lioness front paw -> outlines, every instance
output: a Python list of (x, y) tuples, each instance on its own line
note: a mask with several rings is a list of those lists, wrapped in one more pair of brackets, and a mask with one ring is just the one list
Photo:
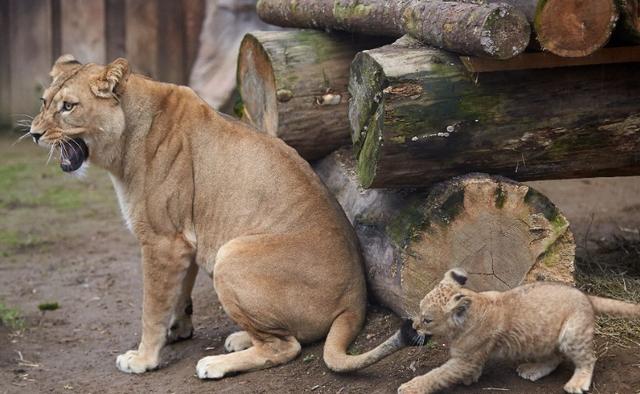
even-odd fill
[(197, 374), (200, 379), (219, 379), (223, 377), (226, 372), (225, 365), (224, 356), (210, 356), (202, 358), (198, 362), (196, 368)]
[(146, 358), (141, 356), (137, 350), (131, 350), (127, 352), (118, 356), (116, 360), (116, 365), (119, 370), (123, 372), (139, 374), (157, 368), (158, 364), (158, 360), (150, 360)]

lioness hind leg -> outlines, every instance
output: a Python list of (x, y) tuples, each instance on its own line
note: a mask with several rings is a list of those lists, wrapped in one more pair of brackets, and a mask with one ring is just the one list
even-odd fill
[(293, 337), (280, 338), (272, 337), (261, 340), (254, 340), (255, 345), (247, 349), (235, 352), (230, 354), (211, 356), (202, 358), (197, 364), (197, 374), (200, 379), (219, 379), (230, 373), (268, 368), (285, 363), (293, 359), (300, 353), (301, 347), (300, 343)]
[(524, 363), (519, 365), (517, 370), (518, 375), (527, 380), (535, 381), (552, 373), (558, 366), (561, 362), (562, 358), (558, 356), (553, 356), (553, 357), (539, 362), (533, 363)]
[(182, 283), (180, 295), (174, 311), (169, 329), (167, 333), (167, 342), (170, 343), (192, 338), (194, 331), (192, 321), (193, 307), (191, 294), (198, 271), (198, 265), (192, 262)]
[(235, 352), (239, 351), (244, 350), (252, 346), (252, 341), (250, 336), (248, 332), (244, 331), (238, 331), (229, 335), (225, 340), (224, 347), (227, 352)]

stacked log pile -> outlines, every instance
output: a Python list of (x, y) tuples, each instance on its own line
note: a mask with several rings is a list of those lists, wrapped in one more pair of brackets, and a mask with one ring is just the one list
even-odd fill
[[(259, 0), (258, 15), (268, 23), (303, 29), (248, 34), (241, 43), (237, 78), (243, 102), (242, 117), (261, 131), (282, 138), (308, 160), (316, 160), (314, 168), (345, 210), (361, 241), (371, 291), (376, 299), (399, 314), (411, 317), (420, 299), (450, 267), (463, 266), (471, 273), (470, 286), (479, 290), (509, 288), (531, 280), (572, 281), (575, 244), (566, 219), (546, 197), (517, 181), (640, 174), (640, 85), (633, 62), (640, 61), (640, 48), (622, 46), (640, 42), (638, 0), (594, 0), (585, 8), (580, 0), (483, 0), (479, 1), (411, 0)], [(613, 35), (617, 47), (601, 49)]]

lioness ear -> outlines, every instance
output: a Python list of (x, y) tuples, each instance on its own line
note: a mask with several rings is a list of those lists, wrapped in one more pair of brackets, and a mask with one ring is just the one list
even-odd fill
[(449, 302), (447, 306), (451, 314), (451, 317), (454, 323), (459, 326), (463, 324), (467, 316), (468, 310), (472, 302), (471, 298), (463, 294), (456, 294)]
[(467, 273), (463, 269), (459, 268), (455, 268), (446, 272), (442, 281), (441, 282), (454, 284), (460, 286), (464, 286), (468, 279)]
[(72, 55), (66, 54), (59, 57), (55, 62), (49, 74), (54, 80), (62, 74), (66, 72), (70, 71), (76, 68), (81, 67), (81, 63), (75, 59)]
[(91, 90), (96, 96), (106, 98), (119, 96), (123, 93), (126, 82), (130, 73), (128, 61), (122, 58), (118, 58), (108, 65), (107, 65), (103, 74), (95, 80), (91, 82)]

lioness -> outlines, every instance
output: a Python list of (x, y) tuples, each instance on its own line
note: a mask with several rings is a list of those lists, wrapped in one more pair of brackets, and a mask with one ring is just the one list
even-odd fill
[(558, 283), (540, 282), (524, 285), (504, 292), (490, 291), (478, 293), (462, 287), (468, 281), (464, 270), (454, 269), (447, 272), (441, 282), (420, 302), (420, 318), (415, 320), (413, 324), (419, 335), (437, 337), (449, 343), (451, 358), (443, 365), (400, 386), (398, 393), (432, 393), (458, 383), (470, 384), (477, 381), (481, 375), (484, 363), (491, 358), (498, 358), (528, 361), (517, 367), (518, 374), (525, 379), (535, 381), (553, 372), (565, 356), (575, 364), (575, 372), (563, 389), (569, 393), (583, 393), (589, 390), (596, 358), (593, 350), (594, 314), (602, 314), (632, 318), (640, 317), (640, 305), (587, 295), (575, 288)]
[(160, 350), (168, 340), (187, 338), (192, 334), (190, 293), (199, 267), (213, 277), (213, 286), (226, 313), (244, 330), (229, 335), (224, 346), (232, 354), (203, 357), (196, 366), (198, 377), (218, 379), (229, 373), (264, 368), (288, 362), (300, 354), (301, 344), (325, 338), (324, 361), (334, 371), (354, 370), (371, 364), (404, 345), (400, 331), (369, 353), (356, 356), (346, 355), (347, 347), (361, 328), (365, 315), (366, 294), (362, 263), (357, 240), (344, 213), (307, 164), (296, 152), (278, 139), (262, 134), (213, 110), (188, 87), (158, 82), (131, 73), (126, 59), (118, 59), (108, 65), (81, 64), (68, 54), (57, 59), (50, 73), (53, 81), (43, 94), (41, 111), (33, 120), (30, 132), (37, 144), (60, 149), (62, 171), (75, 172), (87, 161), (109, 171), (125, 221), (140, 243), (142, 250), (143, 294), (142, 338), (139, 347), (117, 357), (116, 364), (122, 372), (141, 373), (158, 367)]

